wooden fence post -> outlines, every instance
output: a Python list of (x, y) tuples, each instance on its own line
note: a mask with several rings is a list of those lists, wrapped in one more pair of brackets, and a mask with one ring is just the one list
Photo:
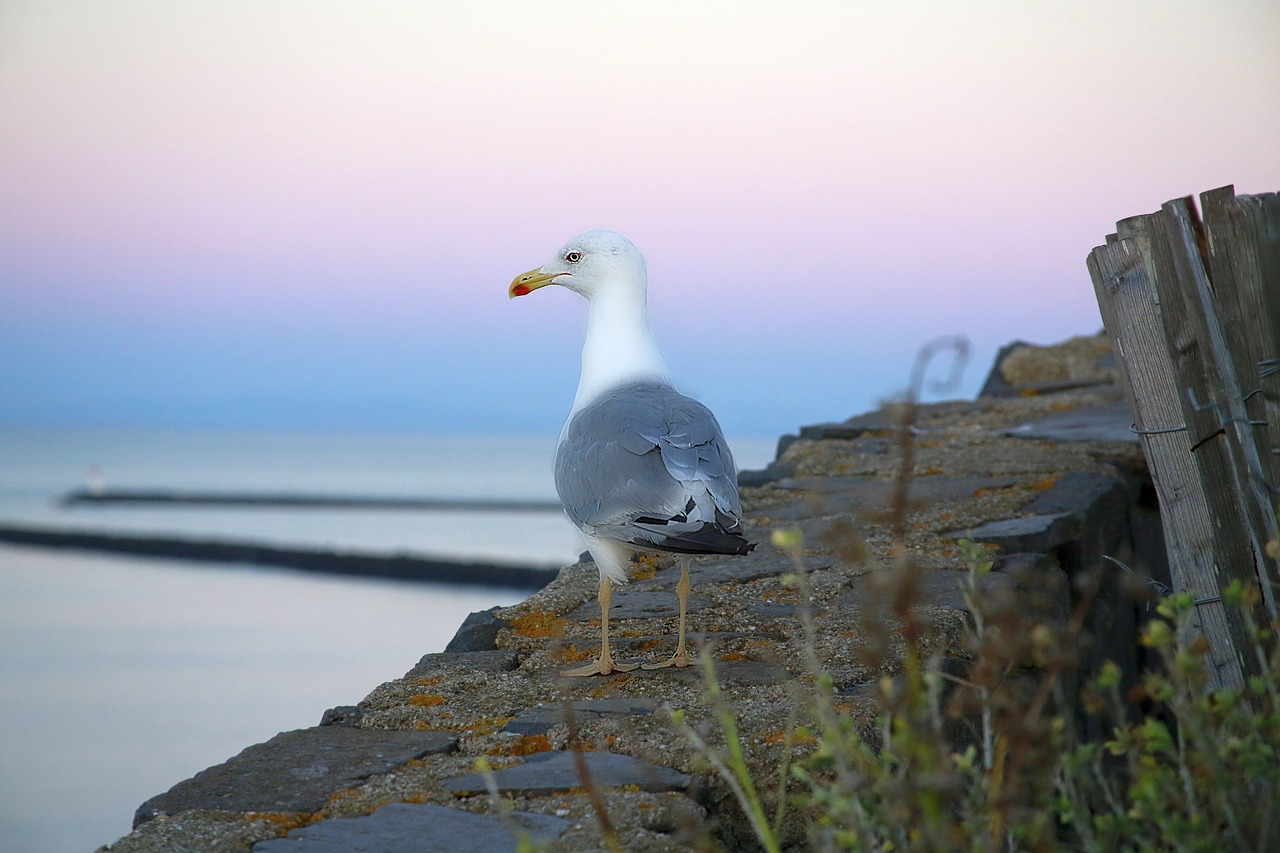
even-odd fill
[(1103, 318), (1113, 344), (1124, 386), (1158, 494), (1173, 583), (1177, 590), (1189, 590), (1203, 602), (1192, 614), (1190, 630), (1204, 634), (1210, 645), (1208, 690), (1242, 687), (1246, 663), (1239, 652), (1245, 629), (1240, 619), (1219, 598), (1222, 585), (1215, 559), (1214, 528), (1191, 452), (1191, 441), (1185, 429), (1173, 361), (1166, 345), (1146, 248), (1146, 228), (1118, 222), (1118, 233), (1131, 232), (1133, 236), (1109, 240), (1089, 254), (1088, 265)]
[[(1209, 280), (1201, 248), (1208, 243), (1190, 197), (1167, 202), (1162, 209), (1162, 223), (1173, 264), (1173, 277), (1169, 282), (1170, 302), (1176, 302), (1178, 292), (1186, 314), (1166, 326), (1172, 342), (1174, 334), (1191, 334), (1202, 356), (1199, 369), (1192, 368), (1188, 384), (1196, 393), (1184, 400), (1184, 411), (1207, 411), (1216, 422), (1216, 432), (1204, 440), (1215, 447), (1215, 452), (1197, 457), (1205, 488), (1216, 498), (1212, 504), (1223, 512), (1219, 536), (1232, 540), (1231, 559), (1240, 561), (1238, 570), (1231, 573), (1246, 583), (1259, 583), (1266, 606), (1256, 614), (1261, 625), (1276, 617), (1275, 561), (1266, 555), (1266, 543), (1278, 535), (1268, 476), (1263, 467), (1244, 397), (1252, 390), (1242, 387), (1232, 347), (1228, 345), (1221, 320), (1217, 295)], [(1266, 316), (1256, 317), (1248, 329), (1237, 329), (1238, 338), (1261, 338), (1268, 324)], [(1252, 562), (1252, 571), (1247, 573), (1243, 567)], [(1247, 351), (1245, 346), (1236, 346), (1236, 351)], [(1157, 278), (1157, 289), (1165, 282)]]
[(1244, 394), (1245, 415), (1249, 418), (1263, 481), (1268, 484), (1280, 484), (1280, 457), (1275, 452), (1280, 431), (1280, 371), (1267, 374), (1265, 362), (1277, 354), (1275, 334), (1280, 333), (1280, 326), (1268, 305), (1263, 267), (1264, 247), (1258, 236), (1265, 218), (1264, 197), (1235, 197), (1233, 186), (1226, 186), (1200, 195), (1207, 237), (1209, 272), (1223, 330)]
[(1261, 587), (1261, 600), (1248, 615), (1259, 625), (1279, 620), (1280, 569), (1268, 546), (1280, 540), (1276, 511), (1280, 471), (1280, 251), (1280, 196), (1236, 196), (1231, 186), (1203, 193), (1203, 224), (1190, 197), (1172, 200), (1155, 213), (1119, 221), (1116, 233), (1089, 255), (1088, 263), (1107, 332), (1111, 338), (1159, 499), (1175, 588), (1193, 592), (1197, 604), (1190, 629), (1202, 631), (1210, 643), (1211, 688), (1241, 686), (1243, 678), (1260, 671), (1246, 615), (1222, 602), (1221, 592), (1232, 580)]

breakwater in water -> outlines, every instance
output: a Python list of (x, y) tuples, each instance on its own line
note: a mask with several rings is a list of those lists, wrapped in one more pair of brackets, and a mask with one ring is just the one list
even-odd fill
[(64, 507), (83, 505), (149, 505), (160, 506), (269, 507), (299, 509), (423, 510), (508, 513), (523, 512), (550, 512), (558, 514), (563, 510), (558, 502), (529, 500), (449, 499), (385, 496), (357, 496), (280, 493), (193, 492), (174, 490), (131, 489), (87, 489), (71, 491), (58, 501)]
[(309, 549), (240, 541), (213, 540), (166, 536), (116, 534), (49, 527), (0, 525), (0, 541), (12, 544), (210, 562), (271, 566), (312, 572), (409, 581), (531, 589), (541, 588), (558, 574), (558, 569), (544, 565), (523, 565), (478, 561), (450, 560), (406, 554), (379, 554), (342, 550)]

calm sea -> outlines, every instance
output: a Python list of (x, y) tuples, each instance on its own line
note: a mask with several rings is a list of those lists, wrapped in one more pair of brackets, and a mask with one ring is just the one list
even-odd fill
[[(329, 706), (356, 703), (374, 687), (407, 671), (422, 654), (441, 650), (467, 612), (522, 599), (521, 591), (320, 577), (286, 570), (0, 546), (0, 835), (4, 850), (19, 853), (90, 851), (128, 832), (133, 812), (145, 799), (279, 731), (314, 725)], [(59, 507), (58, 497), (91, 481), (112, 488), (132, 488), (464, 499), (554, 500), (550, 470), (555, 438), (117, 429), (0, 429), (0, 523), (253, 541), (265, 543), (550, 564), (570, 562), (579, 549), (575, 533), (560, 514), (385, 510)], [(772, 456), (774, 440), (732, 441), (740, 468), (762, 467)]]

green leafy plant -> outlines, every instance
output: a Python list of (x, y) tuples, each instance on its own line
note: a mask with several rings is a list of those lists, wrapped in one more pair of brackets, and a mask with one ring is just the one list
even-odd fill
[[(984, 622), (977, 583), (992, 568), (989, 553), (969, 542), (959, 545), (969, 577), (965, 589), (974, 613), (969, 679), (945, 672), (937, 658), (925, 660), (908, 648), (900, 677), (882, 680), (874, 691), (880, 712), (875, 729), (859, 730), (835, 708), (830, 681), (809, 657), (816, 676), (806, 712), (817, 730), (814, 750), (782, 771), (800, 784), (791, 799), (802, 812), (819, 815), (807, 832), (809, 849), (851, 851), (987, 851), (991, 850), (1184, 851), (1268, 851), (1280, 842), (1280, 690), (1273, 628), (1251, 625), (1261, 674), (1240, 691), (1205, 692), (1207, 644), (1184, 629), (1194, 604), (1189, 594), (1164, 598), (1142, 637), (1160, 662), (1129, 695), (1122, 695), (1120, 668), (1108, 662), (1079, 691), (1083, 705), (1110, 734), (1102, 741), (1082, 741), (1075, 732), (1064, 687), (1074, 658), (1047, 654), (1054, 630), (1043, 624), (1023, 624), (1023, 643), (1009, 643), (1010, 626)], [(734, 716), (714, 686), (709, 696), (728, 743), (723, 758), (680, 719), (682, 729), (731, 787), (765, 850), (780, 850), (782, 811), (769, 823), (742, 755)], [(788, 532), (775, 540), (796, 562), (795, 583), (804, 585), (799, 536)], [(1232, 586), (1223, 597), (1247, 613), (1258, 591)], [(1027, 655), (1039, 665), (1028, 684), (1010, 676)], [(955, 725), (967, 715), (976, 734), (968, 744), (957, 744)], [(1060, 640), (1078, 630), (1078, 619), (1056, 629)], [(716, 685), (709, 656), (704, 656), (708, 684)], [(1146, 710), (1135, 716), (1135, 702)]]

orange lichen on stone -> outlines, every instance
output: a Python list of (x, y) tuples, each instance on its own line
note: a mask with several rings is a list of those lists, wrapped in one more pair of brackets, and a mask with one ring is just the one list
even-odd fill
[(603, 698), (611, 694), (618, 688), (626, 685), (635, 680), (635, 676), (625, 675), (615, 675), (589, 691), (589, 695), (593, 698)]
[(466, 734), (480, 736), (490, 735), (504, 728), (513, 718), (509, 716), (500, 716), (498, 717), (482, 717), (475, 719), (461, 727), (461, 731)]
[(1031, 488), (1036, 491), (1045, 491), (1051, 488), (1059, 481), (1060, 477), (1056, 476), (1052, 476), (1036, 482), (1031, 485)]
[(434, 676), (432, 677), (418, 677), (413, 680), (414, 685), (422, 687), (437, 685), (442, 679), (438, 676)]
[(546, 610), (535, 610), (514, 618), (510, 623), (513, 632), (520, 636), (534, 638), (546, 638), (562, 635), (563, 631), (564, 619), (552, 611)]
[(657, 558), (646, 554), (641, 554), (630, 566), (628, 572), (630, 579), (635, 580), (645, 580), (653, 578), (657, 574), (658, 562)]
[(552, 747), (547, 736), (543, 734), (521, 736), (516, 742), (509, 744), (499, 744), (489, 750), (489, 755), (501, 755), (522, 756), (551, 751)]
[(593, 658), (596, 653), (596, 649), (591, 649), (581, 650), (574, 644), (566, 644), (560, 648), (556, 654), (553, 654), (553, 658), (565, 661), (581, 661)]
[(310, 822), (311, 816), (300, 813), (288, 812), (249, 812), (244, 816), (251, 821), (259, 821), (267, 823), (276, 831), (278, 835), (283, 835)]
[(740, 661), (746, 659), (745, 655), (740, 652), (729, 652), (720, 656), (719, 660), (726, 662)]
[(416, 694), (408, 698), (408, 702), (413, 705), (423, 707), (433, 707), (444, 703), (446, 700), (444, 696), (429, 694)]

